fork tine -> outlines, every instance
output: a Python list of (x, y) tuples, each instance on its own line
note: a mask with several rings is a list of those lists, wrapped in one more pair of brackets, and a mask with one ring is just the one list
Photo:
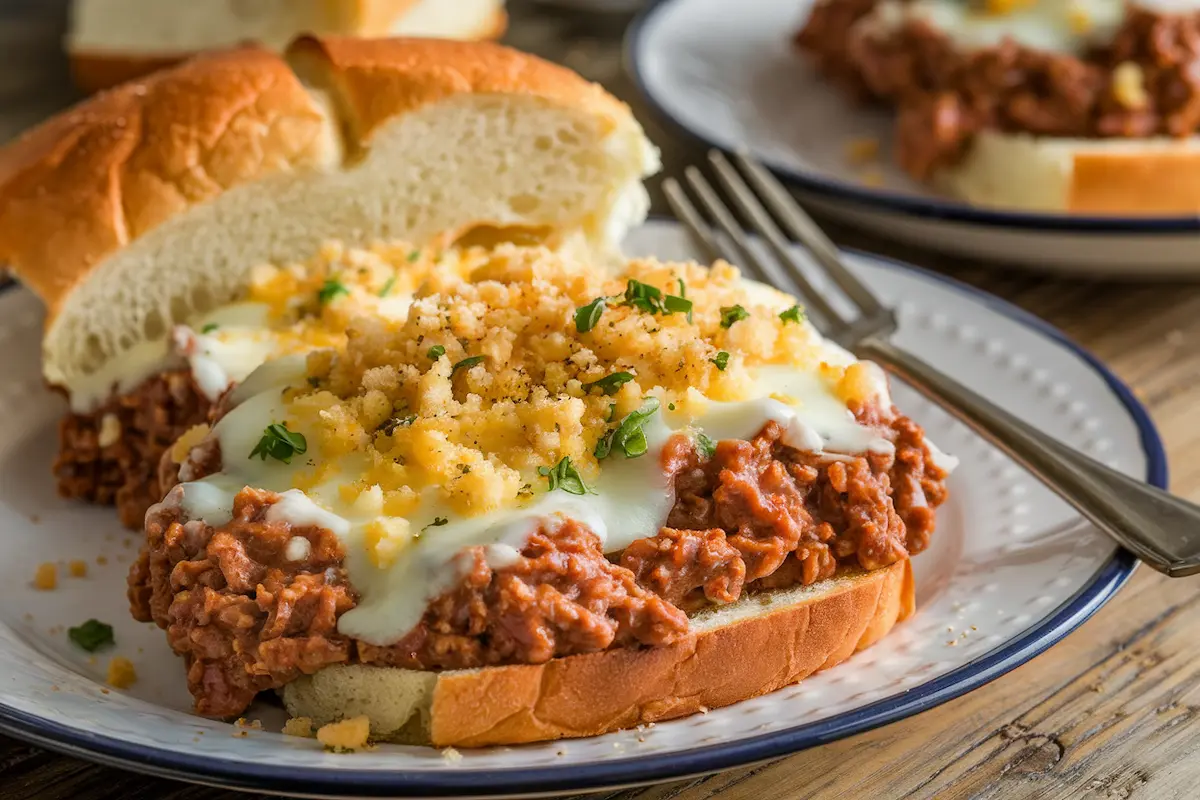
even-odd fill
[(740, 152), (734, 154), (734, 158), (783, 225), (798, 241), (805, 245), (838, 285), (859, 308), (864, 317), (887, 311), (878, 300), (845, 266), (836, 247), (815, 222), (791, 197), (781, 184), (763, 167)]
[(769, 280), (760, 260), (754, 252), (748, 237), (703, 175), (695, 166), (689, 166), (684, 169), (685, 178), (708, 215), (733, 245), (731, 248), (721, 248), (722, 254), (732, 262), (740, 265), (759, 279)]
[(688, 198), (686, 193), (675, 178), (669, 177), (663, 181), (662, 188), (668, 204), (671, 208), (677, 220), (681, 221), (693, 236), (700, 247), (706, 251), (706, 255), (711, 261), (722, 257), (721, 249), (706, 221)]
[[(781, 262), (770, 262), (772, 277), (776, 286), (788, 287), (792, 283), (799, 290), (810, 310), (814, 310), (831, 325), (846, 326), (849, 322), (831, 306), (820, 291), (813, 286), (800, 266), (792, 247), (786, 240), (765, 209), (734, 168), (719, 151), (714, 150), (709, 152), (709, 158), (719, 178), (738, 207), (749, 220), (755, 231), (765, 239)], [(791, 271), (783, 269), (782, 264), (791, 266)]]

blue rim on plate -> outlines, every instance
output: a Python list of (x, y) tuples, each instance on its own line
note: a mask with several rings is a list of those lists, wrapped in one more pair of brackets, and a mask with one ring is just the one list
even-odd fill
[[(813, 172), (803, 172), (764, 158), (764, 164), (784, 180), (804, 190), (830, 198), (911, 216), (996, 227), (1095, 234), (1172, 234), (1200, 232), (1200, 214), (1185, 215), (1133, 217), (1079, 215), (993, 210), (950, 200), (910, 195), (892, 190), (873, 188), (844, 182)], [(625, 57), (626, 69), (644, 100), (655, 113), (674, 128), (712, 147), (731, 151), (731, 142), (717, 140), (691, 127), (669, 111), (651, 90), (645, 79), (643, 55), (650, 25), (669, 4), (680, 0), (653, 0), (630, 24), (625, 41)]]
[[(238, 789), (319, 797), (448, 796), (492, 797), (595, 790), (677, 779), (755, 764), (870, 730), (922, 712), (974, 690), (1032, 659), (1076, 629), (1117, 593), (1132, 574), (1137, 562), (1132, 554), (1120, 548), (1078, 593), (1027, 632), (953, 671), (900, 694), (835, 717), (739, 741), (671, 753), (596, 764), (465, 772), (420, 773), (282, 768), (268, 763), (235, 764), (188, 754), (139, 746), (101, 735), (82, 732), (0, 704), (0, 731), (49, 749), (157, 776)], [(1136, 423), (1147, 460), (1147, 483), (1166, 488), (1168, 476), (1164, 447), (1150, 416), (1129, 388), (1094, 356), (1045, 321), (989, 293), (943, 275), (888, 258), (853, 250), (847, 251), (974, 297), (992, 310), (1040, 334), (1083, 359), (1105, 381)]]

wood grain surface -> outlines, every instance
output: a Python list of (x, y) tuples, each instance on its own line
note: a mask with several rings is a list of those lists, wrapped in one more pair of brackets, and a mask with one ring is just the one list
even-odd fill
[[(1119, 597), (1058, 646), (982, 689), (908, 720), (775, 762), (689, 781), (605, 795), (612, 800), (775, 800), (779, 798), (1022, 798), (1151, 800), (1200, 797), (1200, 579), (1169, 581), (1143, 568)], [(839, 241), (932, 267), (994, 292), (1051, 321), (1108, 363), (1149, 407), (1167, 445), (1174, 492), (1200, 500), (1200, 286), (1185, 283), (1136, 285), (1045, 279), (1009, 268), (971, 264), (897, 247), (831, 225)], [(0, 0), (0, 141), (74, 99), (59, 48), (65, 16), (62, 0)], [(649, 117), (621, 69), (620, 36), (629, 18), (549, 10), (543, 5), (510, 0), (513, 21), (509, 42), (557, 60), (602, 83), (633, 104), (664, 151), (667, 173), (699, 158), (701, 151)], [(226, 791), (148, 778), (60, 756), (0, 737), (0, 799), (165, 798), (172, 800), (244, 797)]]

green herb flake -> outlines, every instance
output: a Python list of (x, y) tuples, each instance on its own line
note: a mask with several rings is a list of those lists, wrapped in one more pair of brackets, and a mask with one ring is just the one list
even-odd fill
[(648, 445), (643, 428), (645, 424), (660, 408), (659, 399), (652, 397), (647, 397), (640, 408), (623, 418), (616, 429), (610, 431), (597, 442), (594, 452), (596, 459), (607, 458), (612, 452), (619, 451), (627, 458), (635, 458), (645, 454), (648, 449)]
[(554, 491), (560, 489), (570, 494), (576, 495), (595, 494), (586, 484), (569, 458), (565, 455), (553, 468), (543, 467), (536, 469), (539, 475), (548, 479), (548, 491)]
[(219, 326), (218, 323), (212, 322), (206, 324), (201, 328), (200, 332), (203, 334), (208, 334), (218, 330)]
[(664, 300), (664, 308), (667, 313), (685, 313), (689, 325), (693, 320), (693, 302), (681, 296), (667, 295)]
[(668, 404), (668, 410), (671, 411), (675, 411), (677, 406), (673, 403), (669, 403), (671, 404)]
[(793, 305), (792, 307), (782, 312), (778, 315), (781, 322), (785, 324), (789, 322), (799, 324), (805, 317), (803, 309), (798, 305)]
[(735, 306), (721, 307), (720, 311), (721, 315), (721, 319), (720, 323), (721, 327), (727, 329), (737, 322), (748, 318), (751, 315), (740, 305), (733, 305)]
[(408, 263), (412, 263), (416, 261), (420, 258), (421, 252), (420, 250), (413, 250), (408, 254), (407, 259)]
[(634, 307), (651, 314), (663, 312), (662, 299), (663, 295), (662, 291), (651, 285), (643, 283), (634, 279), (628, 279), (623, 305)]
[(711, 459), (715, 455), (716, 445), (710, 437), (702, 433), (696, 433), (695, 440), (696, 450), (707, 459)]
[(350, 295), (350, 290), (336, 278), (327, 279), (318, 292), (318, 300), (323, 305), (331, 302), (341, 295)]
[(598, 297), (588, 304), (577, 309), (575, 315), (575, 323), (577, 332), (581, 333), (585, 333), (591, 330), (598, 322), (605, 308), (607, 298), (603, 297)]
[(435, 519), (430, 523), (424, 526), (421, 530), (422, 533), (432, 527), (439, 527), (447, 525), (449, 521), (446, 517), (435, 517)]
[(594, 388), (598, 388), (602, 390), (605, 395), (613, 395), (626, 383), (634, 379), (633, 374), (628, 372), (617, 372), (604, 377), (596, 381), (583, 384), (582, 388), (585, 393)]
[(293, 456), (307, 452), (307, 442), (303, 434), (290, 431), (285, 423), (273, 423), (266, 428), (262, 437), (249, 456), (250, 460), (258, 455), (264, 462), (269, 457), (289, 465)]
[(112, 626), (94, 619), (90, 619), (79, 626), (69, 628), (67, 632), (69, 640), (87, 652), (94, 652), (103, 647), (111, 646), (115, 643)]
[(451, 377), (461, 369), (468, 369), (476, 365), (481, 363), (485, 360), (486, 356), (482, 355), (477, 355), (468, 357), (454, 364), (452, 368)]
[(315, 388), (319, 387), (320, 383), (320, 378), (315, 376), (309, 376), (305, 379), (310, 387)]
[(396, 280), (396, 276), (389, 277), (378, 292), (378, 296), (382, 298), (387, 297), (395, 285)]
[(378, 431), (387, 435), (392, 435), (398, 427), (410, 427), (417, 418), (416, 413), (402, 417), (391, 417), (379, 426)]
[(711, 359), (711, 361), (720, 371), (724, 371), (727, 367), (730, 355), (727, 351), (720, 351), (715, 358)]
[(435, 361), (445, 354), (446, 350), (444, 346), (440, 345), (435, 345), (430, 347), (427, 353), (428, 358)]
[(614, 418), (616, 411), (617, 406), (614, 402), (609, 407), (608, 414), (606, 418), (606, 422), (612, 422)]

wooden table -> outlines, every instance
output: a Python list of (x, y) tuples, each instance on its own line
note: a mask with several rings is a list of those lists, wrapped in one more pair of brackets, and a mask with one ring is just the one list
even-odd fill
[[(1078, 631), (1042, 656), (982, 689), (906, 721), (772, 763), (684, 782), (608, 795), (646, 800), (773, 800), (777, 798), (1064, 798), (1162, 799), (1200, 796), (1200, 639), (1195, 614), (1200, 614), (1200, 579), (1170, 581), (1142, 568), (1121, 595)], [(1056, 324), (1107, 362), (1150, 408), (1167, 444), (1174, 491), (1200, 499), (1200, 429), (1196, 412), (1200, 394), (1200, 291), (1191, 284), (1116, 285), (1040, 278), (1011, 269), (982, 266), (890, 246), (849, 230), (832, 228), (841, 241), (938, 269), (1001, 295)], [(0, 0), (0, 141), (73, 99), (58, 46), (65, 14), (60, 0)], [(143, 777), (49, 753), (0, 737), (0, 798), (172, 798), (176, 800), (235, 797), (233, 793)], [(601, 82), (644, 112), (629, 81), (622, 75), (619, 41), (626, 19), (549, 12), (523, 0), (509, 0), (514, 14), (510, 42), (564, 63)], [(640, 113), (652, 136), (663, 148), (669, 172), (698, 157), (700, 152)]]

